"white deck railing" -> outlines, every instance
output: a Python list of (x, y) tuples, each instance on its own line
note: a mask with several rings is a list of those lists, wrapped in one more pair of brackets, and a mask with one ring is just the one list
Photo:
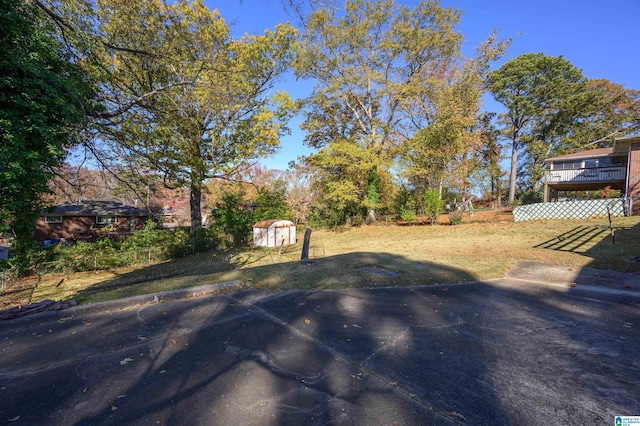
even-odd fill
[(625, 179), (626, 167), (620, 167), (588, 168), (568, 170), (552, 170), (546, 172), (546, 182), (551, 184), (556, 183), (567, 183), (596, 182), (611, 182), (624, 181)]

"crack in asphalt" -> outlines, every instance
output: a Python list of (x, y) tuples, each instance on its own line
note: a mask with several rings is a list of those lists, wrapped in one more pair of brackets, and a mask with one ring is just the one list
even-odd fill
[(390, 385), (390, 381), (385, 379), (383, 375), (371, 369), (365, 367), (361, 364), (345, 355), (333, 347), (295, 327), (262, 308), (251, 303), (247, 302), (228, 296), (244, 306), (251, 308), (275, 323), (284, 327), (297, 336), (302, 338), (320, 347), (328, 352), (338, 359), (352, 365), (362, 372), (391, 390), (391, 392), (397, 393), (403, 397), (420, 405), (435, 415), (457, 424), (462, 424), (459, 418), (454, 415), (438, 409), (434, 404), (420, 398), (416, 395), (396, 385)]
[(390, 343), (382, 345), (374, 350), (371, 355), (370, 355), (358, 365), (362, 368), (364, 368), (364, 365), (368, 363), (374, 356), (378, 356), (388, 348), (395, 347), (399, 340), (403, 339), (410, 330), (410, 329), (415, 327), (409, 326), (404, 330), (395, 338)]
[[(78, 373), (77, 369), (87, 362), (105, 355), (113, 354), (152, 343), (153, 342), (174, 337), (187, 335), (199, 327), (198, 324), (193, 326), (185, 326), (177, 328), (172, 328), (162, 333), (150, 337), (144, 336), (140, 339), (142, 333), (138, 333), (139, 340), (126, 344), (120, 344), (112, 346), (96, 352), (85, 354), (57, 362), (53, 362), (42, 364), (29, 368), (13, 371), (10, 373), (0, 373), (0, 380), (9, 380), (16, 379), (21, 377), (39, 373), (69, 365), (77, 364), (75, 371), (77, 376), (83, 380), (87, 380), (84, 376)], [(216, 321), (212, 321), (209, 325), (214, 325), (235, 320), (250, 313), (244, 312), (239, 314)], [(142, 315), (142, 311), (152, 305), (145, 305), (136, 309), (136, 316), (141, 325), (148, 324)], [(208, 324), (211, 319), (221, 306), (219, 305), (209, 314), (204, 322)]]

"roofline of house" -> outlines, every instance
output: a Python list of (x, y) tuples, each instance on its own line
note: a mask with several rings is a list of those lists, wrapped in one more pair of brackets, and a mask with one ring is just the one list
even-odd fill
[(620, 156), (626, 154), (625, 152), (616, 151), (616, 145), (636, 142), (640, 142), (640, 134), (635, 134), (612, 139), (614, 144), (612, 147), (605, 149), (611, 149), (611, 152), (599, 154), (594, 154), (591, 152), (602, 149), (604, 148), (597, 148), (583, 151), (579, 151), (575, 153), (552, 157), (545, 159), (544, 162), (576, 159), (597, 158), (603, 158), (616, 156)]
[(640, 134), (635, 134), (633, 135), (629, 135), (614, 139), (614, 143), (619, 142), (633, 142), (635, 141), (640, 142)]
[(548, 158), (543, 161), (548, 162), (553, 161), (574, 160), (592, 158), (604, 158), (609, 157), (620, 156), (625, 153), (616, 152), (612, 147), (610, 152), (605, 152), (597, 154), (589, 153), (597, 150), (601, 150), (601, 148), (591, 150), (582, 151), (572, 154), (568, 154), (555, 157)]
[(65, 216), (82, 217), (105, 216), (127, 217), (136, 216), (153, 216), (152, 212), (138, 212), (134, 213), (104, 212), (83, 212), (77, 213), (73, 212), (69, 213), (58, 213), (54, 211), (53, 212), (45, 211), (40, 212), (40, 217), (47, 216)]
[(41, 209), (40, 216), (74, 216), (79, 217), (102, 216), (131, 217), (132, 216), (150, 216), (153, 214), (149, 211), (126, 205), (122, 203), (110, 201), (84, 201), (65, 203), (47, 208)]

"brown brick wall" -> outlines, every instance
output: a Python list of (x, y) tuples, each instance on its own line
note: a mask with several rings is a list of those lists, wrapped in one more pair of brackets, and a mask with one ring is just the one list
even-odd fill
[(62, 223), (57, 224), (53, 223), (46, 223), (44, 217), (39, 217), (36, 222), (35, 240), (40, 241), (67, 238), (74, 238), (74, 231), (81, 231), (88, 230), (95, 225), (95, 217), (72, 217), (62, 216)]
[(632, 143), (631, 148), (629, 170), (629, 195), (632, 196), (634, 204), (633, 210), (634, 214), (640, 214), (640, 143)]
[[(36, 221), (35, 239), (39, 241), (59, 239), (63, 238), (70, 239), (74, 238), (76, 231), (85, 231), (96, 230), (104, 225), (96, 225), (96, 216), (62, 216), (62, 223), (58, 224), (52, 223), (46, 223), (44, 217), (39, 217)], [(124, 231), (130, 231), (132, 227), (129, 217), (117, 217), (117, 221), (114, 227), (119, 230)], [(145, 223), (148, 217), (137, 217), (135, 228), (140, 229)]]

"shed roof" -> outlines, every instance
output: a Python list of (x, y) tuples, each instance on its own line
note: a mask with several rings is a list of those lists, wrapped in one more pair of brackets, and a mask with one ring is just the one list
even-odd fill
[(41, 211), (41, 215), (46, 215), (81, 216), (91, 216), (95, 215), (112, 216), (147, 216), (151, 215), (148, 211), (113, 201), (104, 201), (84, 200), (76, 203), (66, 203), (46, 208)]
[(273, 227), (287, 227), (296, 226), (293, 222), (286, 220), (272, 219), (268, 219), (270, 220), (265, 220), (258, 222), (253, 225), (253, 228), (262, 228), (267, 229)]

